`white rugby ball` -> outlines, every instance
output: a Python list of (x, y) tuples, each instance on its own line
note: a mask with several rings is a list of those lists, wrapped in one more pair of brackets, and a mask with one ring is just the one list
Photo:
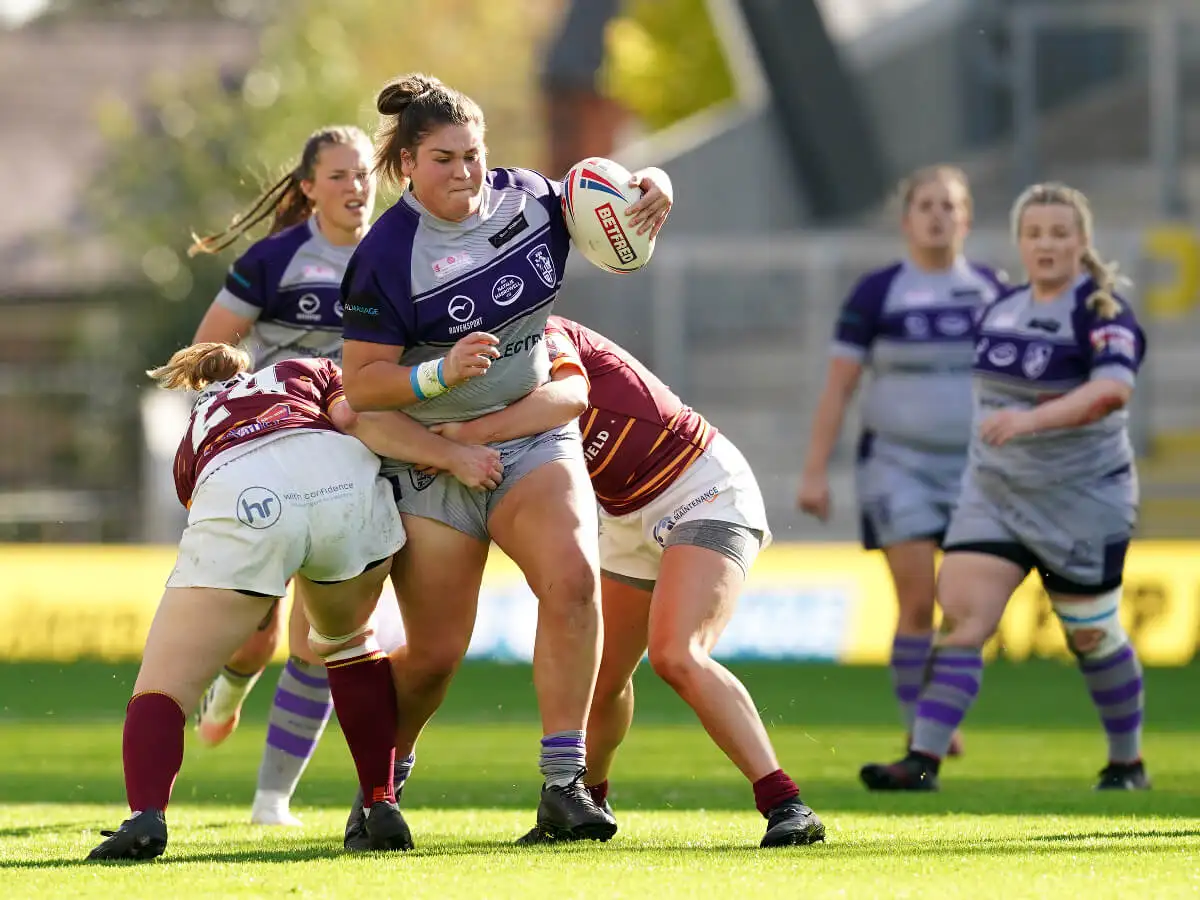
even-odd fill
[(592, 156), (571, 167), (562, 183), (562, 210), (573, 242), (584, 258), (601, 269), (616, 273), (630, 273), (643, 267), (651, 258), (655, 243), (648, 234), (637, 235), (637, 228), (630, 225), (624, 210), (642, 197), (641, 189), (628, 185), (632, 174), (617, 162)]

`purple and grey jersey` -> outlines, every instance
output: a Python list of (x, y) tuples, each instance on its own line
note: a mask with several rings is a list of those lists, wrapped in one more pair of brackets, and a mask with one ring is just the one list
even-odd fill
[(938, 272), (925, 272), (906, 261), (866, 274), (853, 289), (839, 316), (832, 351), (834, 356), (859, 361), (869, 368), (872, 377), (863, 395), (863, 429), (885, 442), (922, 450), (967, 452), (972, 412), (970, 377), (975, 326), (982, 311), (1002, 293), (1003, 287), (992, 270), (959, 257), (949, 269)]
[[(976, 427), (987, 414), (1000, 409), (1029, 409), (1042, 402), (1052, 400), (1094, 379), (1113, 379), (1132, 386), (1145, 352), (1145, 336), (1128, 304), (1122, 300), (1119, 314), (1113, 319), (1103, 319), (1087, 307), (1087, 298), (1097, 289), (1094, 282), (1084, 277), (1053, 301), (1035, 303), (1027, 286), (1014, 292), (988, 309), (979, 325), (974, 367)], [(975, 437), (971, 444), (969, 466), (998, 475), (1012, 486), (1037, 488), (1099, 479), (1131, 466), (1135, 458), (1127, 430), (1128, 412), (1122, 408), (1086, 426), (1046, 431), (1017, 438), (1000, 447), (988, 446)]]
[(342, 352), (342, 316), (340, 284), (355, 247), (331, 244), (321, 233), (314, 217), (254, 243), (231, 267), (216, 302), (235, 313), (256, 320), (243, 345), (253, 356), (255, 370), (292, 358), (325, 357), (340, 363)]
[(404, 347), (399, 363), (410, 367), (445, 355), (449, 348), (470, 332), (485, 331), (498, 337), (500, 356), (485, 376), (471, 380), (441, 395), (406, 406), (405, 413), (426, 424), (473, 419), (511, 404), (549, 380), (550, 364), (542, 334), (560, 286), (570, 242), (561, 208), (561, 185), (531, 170), (494, 168), (486, 176), (479, 212), (458, 223), (435, 218), (408, 192), (382, 216), (356, 250), (343, 283), (344, 338)]

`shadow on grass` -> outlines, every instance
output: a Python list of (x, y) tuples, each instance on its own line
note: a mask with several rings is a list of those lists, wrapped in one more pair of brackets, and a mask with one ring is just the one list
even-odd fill
[[(853, 839), (772, 851), (763, 858), (781, 853), (818, 854), (843, 859), (868, 858), (902, 851), (905, 858), (946, 858), (968, 856), (1033, 856), (1052, 857), (1059, 854), (1111, 854), (1113, 846), (1087, 846), (1080, 843), (1097, 839), (1136, 843), (1137, 850), (1168, 852), (1179, 848), (1179, 840), (1200, 836), (1200, 829), (1124, 831), (953, 841), (938, 840), (925, 843), (887, 838), (857, 841)], [(698, 846), (693, 842), (656, 842), (651, 845), (633, 844), (620, 839), (602, 847), (592, 843), (538, 847), (519, 847), (508, 841), (467, 840), (449, 845), (419, 848), (403, 855), (405, 859), (491, 856), (558, 857), (587, 856), (594, 859), (597, 853), (618, 858), (637, 858), (654, 853), (670, 853), (700, 860), (731, 853), (753, 854), (758, 849), (748, 842)], [(191, 864), (281, 864), (340, 859), (361, 859), (364, 865), (375, 865), (389, 853), (348, 854), (334, 841), (314, 841), (275, 850), (174, 851), (148, 864), (121, 861), (97, 863), (74, 857), (21, 861), (0, 861), (0, 870), (76, 868), (85, 866), (118, 867), (140, 864), (173, 866)]]
[[(936, 794), (883, 794), (866, 792), (853, 778), (815, 779), (802, 783), (804, 799), (824, 817), (835, 817), (837, 813), (1018, 815), (1159, 816), (1177, 818), (1194, 818), (1200, 808), (1200, 784), (1184, 783), (1167, 790), (1144, 792), (1094, 792), (1086, 773), (1077, 778), (956, 778)], [(739, 780), (634, 778), (614, 780), (612, 801), (618, 812), (691, 811), (743, 812), (753, 810), (749, 789)], [(474, 778), (454, 778), (438, 774), (416, 778), (405, 787), (405, 810), (459, 810), (483, 808), (528, 811), (531, 817), (539, 800), (536, 776), (515, 785), (509, 777), (478, 772)], [(248, 809), (253, 792), (253, 775), (236, 777), (205, 773), (192, 786), (182, 781), (175, 792), (174, 803), (195, 807), (232, 806)], [(348, 810), (354, 789), (353, 780), (311, 772), (303, 784), (295, 806)], [(118, 775), (68, 790), (54, 799), (62, 803), (101, 803), (123, 808), (125, 797)], [(0, 794), (7, 803), (44, 803), (46, 798), (40, 784), (22, 776), (0, 774)], [(230, 823), (243, 824), (241, 813), (230, 816)], [(12, 829), (0, 833), (15, 836), (19, 833)]]

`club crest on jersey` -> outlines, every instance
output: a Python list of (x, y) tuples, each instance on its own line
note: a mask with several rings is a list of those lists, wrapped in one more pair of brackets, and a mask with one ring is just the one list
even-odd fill
[(309, 321), (319, 321), (321, 317), (320, 312), (321, 303), (320, 299), (316, 294), (308, 293), (301, 296), (297, 303), (298, 311), (297, 318)]
[(1053, 349), (1051, 345), (1041, 342), (1033, 342), (1027, 346), (1022, 361), (1022, 370), (1028, 379), (1037, 379), (1046, 371), (1053, 354)]
[(512, 275), (505, 275), (498, 279), (493, 286), (491, 294), (493, 302), (499, 306), (506, 306), (512, 304), (522, 295), (524, 287), (524, 280), (518, 276)]
[(413, 488), (419, 492), (428, 488), (436, 479), (436, 475), (414, 469), (409, 469), (409, 478)]
[(668, 535), (675, 525), (675, 520), (671, 517), (662, 517), (653, 528), (653, 538), (659, 545), (665, 547), (665, 543)]
[(556, 271), (554, 262), (547, 245), (543, 243), (533, 248), (527, 255), (528, 260), (541, 281), (549, 288), (553, 288), (556, 282)]
[(993, 365), (999, 368), (1004, 368), (1013, 364), (1017, 359), (1018, 355), (1018, 351), (1015, 345), (1011, 343), (1006, 342), (992, 347), (987, 354), (988, 361)]
[(469, 252), (463, 251), (452, 255), (447, 256), (432, 263), (432, 267), (435, 277), (440, 280), (473, 265), (475, 261)]
[(282, 512), (282, 502), (277, 494), (269, 488), (254, 486), (244, 489), (239, 495), (236, 502), (236, 516), (241, 523), (257, 530), (261, 530), (271, 527), (280, 519)]

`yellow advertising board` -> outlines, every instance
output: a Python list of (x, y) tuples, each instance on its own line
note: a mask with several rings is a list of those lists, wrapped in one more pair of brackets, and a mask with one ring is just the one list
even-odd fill
[[(174, 548), (154, 546), (0, 545), (0, 660), (138, 659), (164, 583), (174, 563)], [(892, 585), (881, 556), (847, 544), (777, 544), (761, 554), (748, 581), (739, 608), (717, 648), (717, 657), (733, 658), (829, 660), (852, 664), (879, 664), (887, 662), (896, 616)], [(1128, 558), (1122, 612), (1124, 623), (1146, 665), (1183, 665), (1194, 657), (1200, 637), (1200, 542), (1141, 542), (1133, 545)], [(493, 552), (485, 579), (471, 657), (521, 660), (531, 657), (537, 605), (519, 572), (498, 550)], [(1014, 659), (1067, 655), (1062, 633), (1036, 577), (1028, 578), (1015, 595), (988, 652)]]

